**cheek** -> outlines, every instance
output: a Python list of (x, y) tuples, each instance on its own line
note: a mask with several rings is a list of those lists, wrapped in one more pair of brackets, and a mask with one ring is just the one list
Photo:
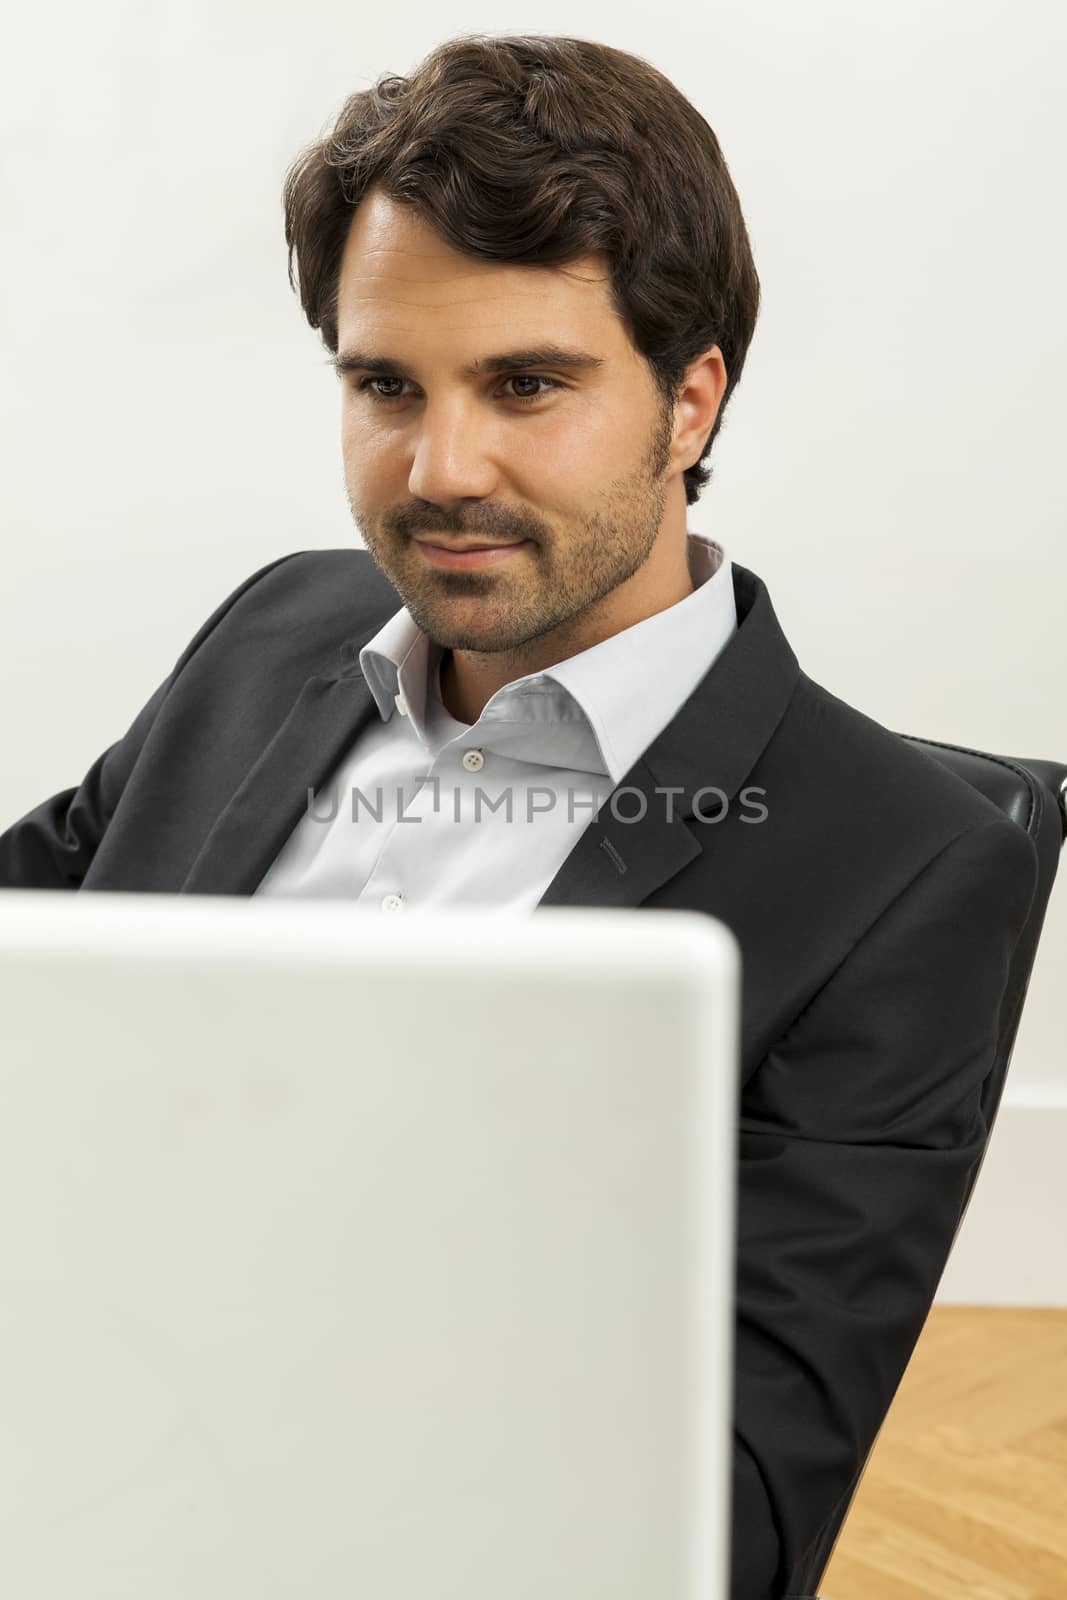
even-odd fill
[(500, 457), (500, 466), (515, 482), (540, 498), (565, 502), (576, 492), (583, 493), (588, 484), (601, 476), (606, 454), (612, 443), (587, 426), (576, 424), (572, 418), (561, 419), (558, 425), (554, 420), (540, 428), (516, 435), (511, 447)]
[(551, 465), (551, 470), (579, 487), (614, 476), (620, 461), (627, 455), (625, 420), (611, 416), (601, 407), (575, 407), (558, 429), (552, 429), (549, 437), (542, 441), (539, 456), (543, 466)]
[(377, 494), (394, 492), (396, 483), (404, 479), (405, 473), (402, 453), (377, 430), (342, 420), (341, 443), (345, 480), (350, 492), (358, 489), (361, 495), (373, 500)]

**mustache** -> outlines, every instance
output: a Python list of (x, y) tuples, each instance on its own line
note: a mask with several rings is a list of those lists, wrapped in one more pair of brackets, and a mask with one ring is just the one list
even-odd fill
[(516, 523), (478, 515), (462, 517), (426, 513), (418, 514), (413, 513), (393, 519), (392, 531), (409, 539), (421, 534), (425, 536), (471, 537), (488, 543), (495, 540), (504, 543), (528, 539), (538, 541), (541, 532)]

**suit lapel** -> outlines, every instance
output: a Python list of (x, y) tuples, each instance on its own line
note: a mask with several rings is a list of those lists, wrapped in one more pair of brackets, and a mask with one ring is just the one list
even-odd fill
[[(583, 833), (538, 905), (638, 906), (726, 833), (713, 823), (734, 800), (779, 723), (801, 673), (798, 662), (777, 621), (766, 587), (756, 575), (736, 563), (732, 566), (739, 627), (703, 679), (631, 769)], [(684, 824), (695, 814), (699, 819), (692, 829)]]
[(359, 668), (340, 674), (325, 673), (308, 678), (281, 727), (249, 771), (212, 828), (179, 892), (252, 895), (307, 807), (309, 789), (316, 792), (351, 745), (378, 714), (377, 704)]
[[(695, 814), (713, 818), (734, 798), (780, 721), (801, 670), (779, 626), (765, 586), (756, 575), (733, 563), (739, 627), (708, 673), (589, 823), (540, 900), (539, 906), (637, 907), (714, 842), (716, 827), (686, 828), (685, 820)], [(347, 641), (341, 652), (349, 664), (342, 672), (324, 672), (307, 679), (281, 727), (249, 771), (210, 832), (179, 892), (252, 895), (304, 812), (310, 791), (316, 792), (378, 712), (374, 698), (358, 666), (358, 652), (382, 624), (378, 618), (361, 639)]]

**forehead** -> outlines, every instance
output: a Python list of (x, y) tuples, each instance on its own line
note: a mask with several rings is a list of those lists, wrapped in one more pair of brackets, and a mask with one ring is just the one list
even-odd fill
[(623, 328), (611, 303), (607, 260), (592, 254), (558, 269), (478, 260), (457, 251), (414, 211), (372, 190), (356, 210), (343, 250), (338, 291), (339, 334), (371, 332), (381, 334), (419, 328), (431, 313), (433, 332), (497, 331), (504, 324), (517, 334), (515, 318), (523, 318), (526, 332), (550, 323), (554, 337), (566, 332), (589, 334), (594, 327), (606, 339), (626, 344)]

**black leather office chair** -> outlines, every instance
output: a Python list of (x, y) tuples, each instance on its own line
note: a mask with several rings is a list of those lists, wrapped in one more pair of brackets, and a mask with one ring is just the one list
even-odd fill
[[(983, 1089), (982, 1109), (987, 1129), (987, 1143), (972, 1174), (957, 1228), (963, 1222), (985, 1154), (1001, 1099), (1023, 1005), (1067, 828), (1067, 766), (1046, 760), (1004, 757), (904, 734), (908, 742), (928, 753), (977, 788), (1029, 833), (1038, 851), (1039, 875), (1030, 914), (1014, 953), (1002, 1014), (997, 1052)], [(866, 1466), (866, 1461), (820, 1532), (801, 1577), (790, 1592), (790, 1600), (803, 1600), (814, 1595), (829, 1563)]]

